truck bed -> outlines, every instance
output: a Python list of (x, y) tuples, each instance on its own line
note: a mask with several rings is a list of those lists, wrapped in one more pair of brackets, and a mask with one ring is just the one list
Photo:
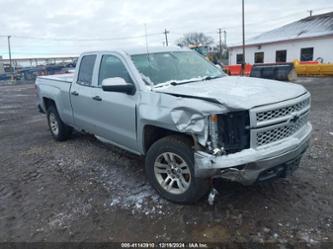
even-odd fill
[(74, 73), (68, 73), (66, 74), (58, 74), (47, 76), (40, 76), (37, 78), (44, 79), (59, 81), (62, 81), (71, 83), (72, 82), (74, 77)]
[(69, 74), (60, 74), (48, 76), (41, 76), (37, 77), (36, 82), (37, 89), (38, 95), (38, 104), (43, 112), (47, 112), (47, 106), (45, 106), (46, 100), (49, 99), (55, 102), (61, 119), (69, 125), (73, 124), (72, 110), (71, 105), (70, 94), (71, 84), (73, 80), (74, 74), (73, 73)]

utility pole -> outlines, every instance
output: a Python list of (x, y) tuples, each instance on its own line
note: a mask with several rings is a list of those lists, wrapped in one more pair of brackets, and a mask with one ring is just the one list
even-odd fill
[(227, 45), (227, 31), (225, 30), (223, 31), (224, 35), (224, 42), (226, 48)]
[(222, 58), (222, 37), (221, 39), (222, 30), (220, 27), (218, 32), (219, 36), (219, 44), (220, 58)]
[(165, 43), (167, 47), (168, 45), (168, 34), (170, 33), (166, 28), (164, 32), (163, 32), (165, 36)]
[(242, 65), (242, 74), (244, 77), (245, 73), (245, 22), (244, 5), (244, 0), (242, 0), (242, 48), (243, 52)]
[(11, 35), (7, 36), (8, 42), (8, 48), (9, 58), (10, 66), (11, 80), (15, 79), (14, 78), (12, 63), (11, 50), (11, 46), (10, 42), (11, 36), (9, 36)]

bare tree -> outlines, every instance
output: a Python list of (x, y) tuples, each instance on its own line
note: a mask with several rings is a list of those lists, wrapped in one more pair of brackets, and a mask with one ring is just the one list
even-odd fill
[(214, 39), (212, 37), (208, 36), (201, 32), (190, 32), (192, 33), (187, 33), (183, 35), (183, 37), (177, 40), (177, 45), (184, 46), (208, 46), (214, 43)]

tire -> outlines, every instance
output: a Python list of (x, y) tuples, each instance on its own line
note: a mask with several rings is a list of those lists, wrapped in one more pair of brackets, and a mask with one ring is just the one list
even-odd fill
[(67, 140), (70, 136), (72, 132), (72, 127), (69, 126), (64, 123), (63, 122), (60, 118), (57, 110), (55, 106), (51, 105), (47, 110), (47, 118), (49, 129), (53, 138), (57, 141), (63, 141)]
[(183, 204), (188, 204), (195, 203), (208, 193), (210, 185), (208, 179), (198, 178), (194, 177), (194, 155), (190, 139), (182, 136), (169, 136), (161, 139), (154, 143), (149, 149), (146, 156), (145, 167), (147, 177), (151, 184), (162, 197), (173, 202)]

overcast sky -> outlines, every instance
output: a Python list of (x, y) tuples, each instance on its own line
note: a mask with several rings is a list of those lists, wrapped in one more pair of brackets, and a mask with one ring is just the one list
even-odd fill
[[(76, 55), (85, 50), (110, 49), (117, 47), (124, 47), (145, 45), (145, 23), (147, 27), (148, 41), (150, 46), (163, 45), (164, 39), (163, 31), (166, 27), (170, 32), (169, 37), (169, 43), (175, 46), (175, 41), (185, 32), (203, 32), (213, 37), (217, 43), (218, 39), (217, 29), (221, 28), (227, 31), (227, 44), (237, 43), (241, 42), (241, 0), (195, 0), (189, 1), (177, 0), (57, 0), (0, 0), (0, 37), (0, 53), (4, 58), (8, 58), (7, 40), (5, 36), (12, 35), (12, 51), (13, 57), (24, 57), (68, 55)], [(333, 0), (245, 0), (246, 22), (246, 37), (250, 38), (261, 33), (307, 16), (307, 10), (313, 9), (315, 14), (333, 11)]]

